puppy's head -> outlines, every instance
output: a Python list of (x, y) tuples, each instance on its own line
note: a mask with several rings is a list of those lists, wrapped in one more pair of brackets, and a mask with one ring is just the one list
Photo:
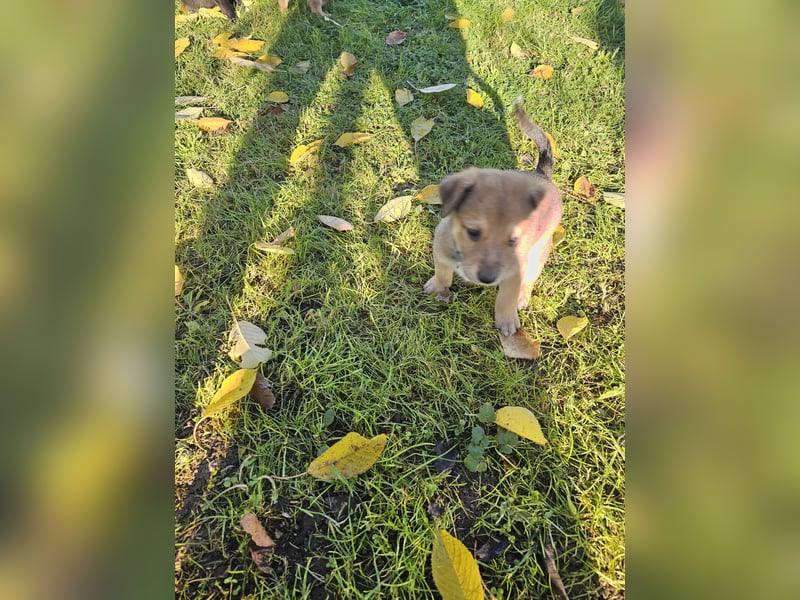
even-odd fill
[(463, 172), (446, 177), (440, 185), (440, 196), (442, 200), (441, 216), (450, 216), (452, 237), (462, 258), (461, 263), (464, 276), (474, 283), (494, 285), (519, 272), (519, 254), (526, 254), (531, 242), (530, 230), (530, 218), (546, 192), (546, 188), (535, 178), (524, 172), (471, 168)]

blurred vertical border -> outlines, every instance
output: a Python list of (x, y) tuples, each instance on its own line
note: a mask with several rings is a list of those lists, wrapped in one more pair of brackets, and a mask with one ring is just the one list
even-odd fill
[(173, 259), (173, 137), (170, 125), (173, 90), (172, 42), (174, 5), (162, 0), (116, 1), (81, 0), (70, 2), (17, 2), (4, 7), (0, 39), (0, 322), (2, 327), (2, 413), (0, 417), (0, 598), (152, 598), (172, 594), (173, 522), (172, 510), (173, 376), (171, 275)]
[(800, 598), (800, 411), (800, 201), (797, 182), (800, 169), (800, 4), (789, 2), (630, 2), (627, 8), (627, 160), (627, 433), (627, 591), (634, 598)]

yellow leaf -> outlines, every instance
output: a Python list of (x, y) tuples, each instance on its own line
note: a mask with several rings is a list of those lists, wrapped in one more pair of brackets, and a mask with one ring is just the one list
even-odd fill
[(232, 35), (232, 32), (222, 32), (213, 38), (212, 42), (217, 45), (222, 46), (227, 45)]
[(256, 378), (256, 369), (239, 369), (224, 380), (221, 386), (217, 391), (209, 404), (201, 413), (201, 418), (204, 418), (219, 411), (235, 402), (248, 394), (254, 383)]
[(566, 233), (564, 228), (560, 223), (555, 229), (552, 238), (552, 243), (553, 247), (555, 247), (566, 239)]
[(527, 54), (519, 45), (512, 41), (510, 48), (510, 53), (514, 58), (523, 59), (527, 58)]
[(224, 19), (228, 18), (223, 14), (218, 6), (211, 8), (199, 8), (197, 12), (201, 15), (215, 18)]
[(466, 547), (457, 539), (441, 528), (434, 533), (434, 538), (431, 559), (431, 565), (434, 582), (443, 600), (484, 600), (484, 595), (481, 579), (477, 563)]
[(532, 441), (543, 446), (547, 443), (537, 419), (529, 410), (523, 407), (504, 407), (497, 410), (495, 417), (495, 424), (516, 434)]
[(185, 284), (185, 279), (178, 266), (175, 265), (175, 295), (176, 297), (181, 295), (183, 290), (184, 282)]
[(292, 255), (296, 254), (295, 251), (290, 248), (287, 248), (280, 245), (272, 244), (262, 241), (257, 241), (253, 244), (255, 248), (264, 252), (278, 254), (288, 255)]
[(439, 195), (439, 185), (428, 185), (416, 194), (416, 198), (425, 202), (429, 204), (440, 204), (442, 203), (441, 199)]
[(274, 67), (278, 66), (283, 63), (282, 59), (275, 55), (270, 54), (266, 54), (261, 56), (256, 59), (256, 62), (263, 63), (267, 64)]
[(596, 203), (595, 187), (594, 187), (585, 176), (581, 176), (575, 181), (573, 189), (575, 194), (585, 198), (589, 203), (594, 204)]
[(333, 144), (340, 147), (345, 147), (349, 145), (363, 142), (368, 140), (372, 137), (370, 134), (357, 132), (348, 132), (341, 135)]
[(411, 210), (413, 196), (407, 195), (392, 199), (381, 207), (375, 216), (373, 222), (394, 222), (406, 216)]
[(588, 47), (592, 50), (596, 50), (599, 46), (598, 43), (592, 40), (588, 39), (578, 36), (573, 36), (571, 39), (576, 42), (580, 43)]
[(351, 432), (337, 442), (312, 462), (306, 472), (316, 478), (329, 479), (333, 477), (332, 466), (344, 477), (349, 477), (360, 474), (366, 471), (374, 464), (386, 445), (387, 435), (381, 434), (371, 439), (367, 439), (355, 432)]
[(175, 40), (175, 59), (189, 46), (190, 42), (188, 37), (184, 37)]
[(577, 333), (584, 329), (589, 322), (586, 317), (567, 316), (560, 319), (557, 323), (557, 330), (561, 333), (565, 340), (568, 340)]
[(540, 355), (540, 343), (531, 339), (523, 329), (519, 329), (511, 336), (500, 335), (501, 344), (503, 348), (505, 355), (511, 358), (530, 360), (538, 359)]
[(403, 106), (413, 101), (413, 96), (412, 92), (407, 89), (402, 88), (395, 90), (395, 98), (399, 106)]
[(232, 50), (236, 50), (241, 52), (250, 53), (258, 52), (264, 46), (266, 42), (262, 40), (231, 38), (224, 44)]
[(453, 28), (464, 29), (471, 27), (471, 21), (467, 19), (462, 18), (458, 18), (451, 21), (448, 26)]
[(414, 140), (417, 141), (426, 136), (431, 130), (434, 124), (434, 120), (421, 117), (419, 117), (412, 122), (411, 127), (411, 133)]
[(221, 46), (216, 49), (214, 53), (214, 57), (224, 59), (229, 59), (232, 57), (241, 57), (245, 56), (245, 53), (235, 51), (225, 46)]
[(293, 226), (290, 227), (277, 236), (276, 238), (272, 240), (271, 245), (281, 245), (286, 241), (292, 238), (295, 234), (295, 230)]
[(552, 66), (548, 65), (539, 65), (531, 71), (530, 75), (537, 78), (548, 79), (553, 76), (553, 70)]
[(471, 105), (479, 108), (484, 106), (484, 101), (481, 95), (473, 90), (468, 88), (466, 94), (467, 102)]
[(281, 103), (285, 103), (289, 101), (289, 96), (285, 92), (281, 91), (274, 91), (267, 95), (266, 100), (270, 102)]
[(547, 137), (550, 142), (554, 158), (559, 158), (562, 156), (552, 135), (544, 131), (545, 136)]
[(341, 53), (340, 58), (340, 62), (344, 68), (343, 75), (349, 76), (353, 74), (357, 63), (358, 62), (355, 56), (351, 53), (346, 51)]
[(616, 206), (620, 208), (625, 208), (625, 195), (621, 193), (611, 192), (603, 192), (603, 197), (604, 201), (611, 205)]
[(212, 178), (204, 172), (193, 168), (188, 168), (186, 171), (187, 178), (191, 184), (200, 189), (209, 190), (214, 189), (214, 183)]
[(510, 7), (504, 10), (501, 14), (501, 18), (504, 23), (510, 22), (514, 17), (515, 13), (514, 9)]
[(323, 141), (322, 139), (306, 144), (302, 144), (295, 149), (290, 156), (289, 161), (291, 165), (295, 165), (306, 156), (318, 150)]
[(209, 132), (213, 132), (225, 130), (232, 121), (219, 117), (202, 117), (197, 122), (198, 126), (202, 129)]
[(354, 226), (346, 220), (334, 216), (326, 215), (317, 215), (318, 220), (327, 226), (340, 231), (346, 231), (353, 230)]

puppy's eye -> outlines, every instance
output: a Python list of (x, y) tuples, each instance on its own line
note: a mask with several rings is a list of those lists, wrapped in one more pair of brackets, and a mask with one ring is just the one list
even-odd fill
[(480, 230), (476, 229), (467, 229), (467, 234), (471, 241), (478, 241), (480, 237)]
[(510, 247), (514, 247), (517, 245), (518, 241), (519, 238), (516, 236), (514, 236), (509, 239), (508, 244)]

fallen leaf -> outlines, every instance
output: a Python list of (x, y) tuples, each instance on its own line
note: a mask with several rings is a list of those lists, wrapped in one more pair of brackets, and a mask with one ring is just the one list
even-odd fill
[(531, 339), (525, 331), (520, 328), (511, 336), (500, 335), (500, 339), (505, 355), (511, 358), (530, 360), (534, 360), (540, 358), (540, 343)]
[(541, 78), (547, 80), (553, 76), (553, 70), (552, 66), (548, 65), (539, 65), (532, 70), (529, 75), (536, 78)]
[(306, 156), (317, 151), (323, 141), (322, 139), (306, 144), (302, 144), (295, 149), (290, 156), (289, 161), (291, 165), (295, 165)]
[(477, 563), (468, 550), (461, 542), (442, 528), (434, 533), (433, 545), (431, 557), (431, 567), (434, 582), (443, 600), (484, 600), (484, 595), (481, 579)]
[(199, 15), (213, 18), (226, 19), (228, 18), (223, 14), (218, 6), (211, 8), (199, 8), (197, 12)]
[(267, 64), (273, 67), (276, 67), (283, 63), (282, 59), (275, 55), (270, 54), (266, 54), (256, 58), (256, 62), (263, 63)]
[(270, 253), (288, 255), (293, 255), (297, 253), (292, 249), (284, 247), (280, 245), (272, 244), (261, 240), (254, 242), (254, 247), (259, 250)]
[(271, 574), (272, 570), (269, 564), (270, 559), (275, 547), (275, 543), (267, 533), (263, 526), (258, 519), (253, 513), (247, 513), (240, 521), (240, 525), (245, 532), (251, 537), (248, 547), (252, 558), (259, 570), (266, 574)]
[(269, 381), (259, 373), (257, 371), (255, 381), (250, 391), (250, 395), (266, 412), (273, 407), (275, 403), (275, 397), (271, 389)]
[(204, 117), (197, 120), (198, 127), (209, 132), (213, 132), (225, 130), (232, 121), (219, 117)]
[(432, 93), (437, 93), (445, 91), (454, 88), (458, 84), (449, 83), (447, 84), (442, 84), (418, 89), (419, 92), (427, 94)]
[(386, 37), (385, 43), (388, 45), (398, 45), (402, 43), (406, 38), (408, 33), (395, 30)]
[(281, 114), (287, 110), (279, 105), (273, 104), (258, 112), (261, 115), (268, 115), (277, 116)]
[(200, 189), (207, 190), (212, 190), (215, 186), (212, 178), (204, 172), (193, 168), (188, 168), (186, 171), (187, 178), (191, 184)]
[(350, 76), (354, 73), (356, 64), (358, 62), (355, 56), (351, 53), (346, 51), (341, 53), (340, 58), (340, 62), (344, 68), (343, 72), (345, 76)]
[(507, 23), (511, 21), (514, 17), (515, 16), (515, 12), (513, 8), (509, 7), (504, 10), (501, 14), (501, 18), (504, 23)]
[(175, 121), (184, 120), (194, 120), (198, 119), (200, 114), (202, 114), (204, 107), (188, 107), (175, 112)]
[(245, 57), (246, 53), (241, 52), (232, 50), (226, 47), (218, 47), (215, 51), (213, 56), (217, 58), (224, 59), (229, 59), (232, 57)]
[(311, 63), (310, 61), (302, 61), (297, 63), (293, 66), (289, 68), (289, 71), (293, 72), (293, 73), (302, 75), (306, 73), (310, 69)]
[(203, 102), (207, 99), (205, 96), (176, 96), (175, 99), (175, 106), (182, 106), (190, 104), (195, 104)]
[(226, 378), (215, 394), (208, 406), (202, 411), (201, 418), (205, 418), (232, 404), (243, 397), (248, 394), (255, 381), (256, 375), (255, 369), (243, 369), (238, 370)]
[(547, 137), (550, 142), (554, 158), (559, 158), (562, 156), (553, 136), (547, 132), (544, 132), (545, 136)]
[[(266, 334), (258, 327), (246, 321), (236, 321), (229, 335), (230, 356), (232, 360), (239, 362), (242, 369), (253, 369), (270, 358), (272, 354), (271, 350), (262, 346), (266, 339)], [(277, 248), (286, 249), (276, 245)]]
[(189, 14), (175, 14), (175, 26), (177, 27), (191, 20), (198, 18), (199, 15), (196, 13)]
[(185, 279), (178, 266), (175, 264), (175, 297), (180, 296), (182, 293), (185, 281)]
[(361, 143), (366, 141), (370, 139), (371, 135), (366, 133), (354, 132), (348, 132), (341, 135), (333, 144), (340, 147), (345, 147), (352, 144)]
[(417, 193), (415, 197), (420, 200), (429, 204), (441, 204), (442, 201), (439, 195), (439, 185), (428, 185), (419, 192)]
[(589, 322), (586, 317), (567, 316), (558, 320), (557, 324), (557, 328), (566, 341), (568, 340), (583, 329), (584, 329)]
[(262, 49), (266, 42), (262, 40), (249, 39), (243, 38), (229, 38), (223, 45), (235, 51), (250, 53), (255, 53)]
[(588, 47), (592, 50), (596, 50), (599, 46), (598, 43), (592, 40), (588, 39), (578, 36), (573, 36), (571, 39), (576, 42), (580, 43)]
[(373, 220), (374, 223), (381, 222), (394, 222), (406, 216), (411, 211), (413, 196), (406, 195), (392, 199), (381, 207)]
[(295, 233), (295, 230), (293, 226), (290, 227), (277, 236), (272, 240), (271, 244), (276, 245), (282, 245), (286, 241), (294, 237)]
[(395, 98), (399, 106), (403, 106), (413, 101), (413, 95), (411, 91), (407, 89), (402, 88), (395, 90)]
[(386, 445), (387, 435), (381, 434), (368, 439), (355, 432), (351, 432), (334, 444), (321, 455), (311, 462), (307, 470), (308, 474), (321, 479), (333, 479), (332, 466), (345, 478), (360, 474), (366, 471), (374, 464)]
[(582, 6), (578, 6), (571, 9), (571, 14), (575, 16), (579, 15), (586, 10), (587, 7), (584, 5)]
[(231, 55), (226, 57), (228, 61), (235, 65), (251, 68), (267, 72), (275, 71), (272, 65), (266, 63), (250, 60), (237, 55)]
[(574, 185), (574, 193), (579, 196), (584, 197), (589, 203), (594, 204), (596, 203), (595, 189), (594, 187), (585, 176), (580, 176), (576, 181)]
[(527, 54), (519, 45), (512, 41), (510, 48), (510, 53), (513, 58), (523, 59), (527, 58)]
[(288, 102), (289, 98), (288, 94), (282, 91), (275, 91), (268, 94), (266, 100), (270, 102), (280, 103), (284, 103)]
[(221, 32), (212, 39), (212, 43), (218, 46), (223, 46), (227, 44), (229, 39), (232, 37), (233, 33), (229, 31), (225, 32)]
[(497, 410), (495, 417), (495, 424), (522, 437), (530, 440), (538, 444), (543, 445), (547, 443), (537, 419), (529, 410), (523, 407), (506, 406)]
[(461, 18), (456, 18), (450, 22), (448, 26), (453, 28), (464, 29), (471, 27), (471, 21), (467, 19)]
[(481, 95), (477, 92), (473, 90), (468, 88), (466, 94), (467, 103), (471, 105), (479, 108), (484, 106), (484, 101)]
[(411, 132), (412, 138), (416, 141), (418, 141), (427, 135), (431, 130), (434, 124), (434, 120), (421, 117), (419, 117), (413, 121), (411, 125)]
[(175, 40), (175, 59), (190, 45), (190, 41), (188, 37), (183, 37)]
[(566, 233), (564, 228), (560, 223), (555, 229), (552, 238), (552, 243), (553, 247), (555, 247), (566, 239)]
[(327, 226), (340, 231), (346, 231), (353, 230), (354, 226), (347, 221), (337, 217), (328, 215), (318, 215), (317, 217), (319, 221), (320, 221)]
[(621, 193), (611, 192), (603, 192), (603, 200), (607, 203), (620, 208), (625, 208), (625, 194)]

